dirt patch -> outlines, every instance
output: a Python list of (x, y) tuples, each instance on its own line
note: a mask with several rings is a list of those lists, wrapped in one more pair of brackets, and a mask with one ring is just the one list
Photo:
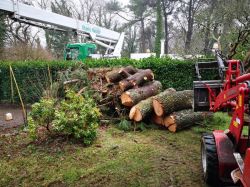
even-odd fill
[[(20, 127), (24, 124), (24, 119), (21, 106), (10, 104), (0, 104), (0, 134), (14, 133), (19, 130), (17, 129)], [(5, 114), (7, 113), (11, 113), (13, 117), (13, 120), (7, 121), (5, 119)], [(30, 108), (27, 108), (27, 112), (31, 111), (30, 110)]]

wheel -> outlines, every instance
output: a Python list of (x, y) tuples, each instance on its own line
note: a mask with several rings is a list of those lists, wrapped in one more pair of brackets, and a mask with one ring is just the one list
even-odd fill
[(201, 144), (201, 159), (203, 172), (203, 176), (206, 183), (213, 186), (220, 186), (219, 175), (218, 159), (215, 141), (214, 137), (212, 133), (205, 133), (207, 134), (203, 134)]

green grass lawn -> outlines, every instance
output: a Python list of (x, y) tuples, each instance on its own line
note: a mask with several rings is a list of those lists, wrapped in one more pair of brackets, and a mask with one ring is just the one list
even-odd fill
[(115, 125), (111, 125), (107, 127), (100, 127), (98, 133), (98, 137), (94, 144), (86, 148), (81, 143), (65, 139), (65, 137), (47, 138), (42, 141), (34, 142), (23, 132), (15, 136), (1, 136), (0, 141), (0, 186), (172, 186), (203, 186), (200, 162), (200, 137), (202, 132), (209, 131), (216, 129), (225, 129), (230, 121), (228, 117), (220, 113), (215, 115), (213, 120), (187, 130), (173, 134), (164, 129), (147, 129), (143, 131), (131, 132), (127, 132), (117, 129)]

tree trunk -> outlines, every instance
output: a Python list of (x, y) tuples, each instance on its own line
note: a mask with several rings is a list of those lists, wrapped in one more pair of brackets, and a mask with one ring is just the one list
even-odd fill
[(124, 91), (125, 91), (130, 88), (137, 86), (139, 86), (146, 82), (152, 81), (154, 79), (154, 75), (152, 71), (149, 69), (145, 69), (147, 70), (141, 70), (136, 73), (135, 74), (128, 77), (128, 78), (123, 80), (119, 82), (120, 89)]
[(135, 121), (137, 122), (141, 121), (146, 117), (150, 115), (153, 111), (152, 105), (153, 97), (151, 97), (145, 100), (143, 100), (136, 105), (132, 107), (130, 111), (129, 116), (130, 119)]
[(186, 35), (185, 48), (185, 52), (187, 55), (190, 51), (191, 45), (191, 43), (193, 32), (194, 17), (192, 16), (194, 16), (193, 13), (194, 10), (192, 9), (194, 9), (193, 4), (193, 0), (189, 0), (188, 13), (188, 29)]
[(144, 53), (146, 52), (146, 42), (145, 33), (145, 29), (144, 18), (141, 18), (141, 52)]
[(140, 88), (131, 89), (125, 92), (121, 95), (121, 100), (122, 104), (126, 106), (131, 107), (138, 103), (138, 102), (147, 98), (153, 96), (157, 94), (161, 91), (162, 85), (159, 81), (152, 81), (154, 82), (150, 82), (144, 86)]
[(167, 93), (163, 93), (156, 96), (155, 97), (153, 101), (153, 105), (154, 111), (158, 116), (162, 116), (165, 114), (169, 114), (175, 111), (192, 108), (193, 95), (193, 91), (191, 90), (184, 90), (186, 91), (173, 92)]
[(249, 50), (246, 55), (243, 62), (244, 66), (245, 69), (248, 74), (250, 72), (249, 68), (250, 64), (250, 50)]
[(165, 119), (164, 121), (165, 127), (166, 125), (171, 132), (175, 132), (181, 130), (195, 125), (201, 122), (205, 119), (206, 115), (205, 113), (201, 112), (193, 112), (193, 110), (184, 110), (176, 112), (175, 112), (168, 117), (172, 119), (167, 122), (167, 125)]
[(204, 54), (207, 55), (209, 54), (209, 46), (210, 38), (209, 40), (210, 32), (210, 14), (208, 19), (209, 19), (207, 22), (205, 30), (204, 45)]
[(157, 114), (153, 114), (151, 119), (154, 124), (165, 126), (164, 123), (164, 118), (156, 115)]
[(165, 54), (168, 54), (169, 49), (168, 51), (169, 45), (168, 46), (169, 41), (169, 30), (168, 26), (169, 28), (168, 21), (168, 16), (170, 13), (168, 15), (167, 10), (167, 9), (165, 1), (162, 1), (163, 8), (164, 22), (165, 38)]
[(217, 2), (217, 0), (211, 0), (210, 6), (211, 5), (209, 9), (209, 14), (207, 16), (207, 21), (205, 30), (204, 49), (204, 54), (207, 55), (211, 52), (209, 52), (210, 46), (209, 44), (211, 43), (210, 35), (211, 33), (211, 21), (215, 7), (215, 6)]
[(125, 78), (126, 78), (131, 75), (136, 73), (138, 70), (131, 66), (127, 66), (127, 67), (119, 69), (116, 69), (107, 73), (106, 73), (105, 77), (108, 83), (114, 83), (119, 81)]
[[(153, 108), (152, 104), (153, 100), (156, 96), (151, 96), (153, 97), (150, 97), (145, 100), (140, 101), (137, 105), (133, 106), (130, 111), (129, 116), (130, 119), (138, 122), (141, 121), (147, 117), (152, 114), (153, 110)], [(170, 88), (164, 91), (165, 92), (172, 92), (176, 91), (172, 88)]]
[(169, 115), (165, 117), (164, 116), (163, 122), (164, 126), (168, 128), (169, 126), (175, 123), (173, 115)]

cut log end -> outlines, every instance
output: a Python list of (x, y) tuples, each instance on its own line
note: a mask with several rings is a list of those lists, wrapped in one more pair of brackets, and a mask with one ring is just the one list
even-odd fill
[(164, 121), (163, 118), (158, 116), (154, 114), (152, 117), (152, 122), (158, 125), (164, 125)]
[(163, 116), (164, 112), (163, 107), (161, 104), (158, 100), (153, 100), (153, 105), (154, 111), (157, 116)]
[(132, 107), (134, 104), (132, 99), (129, 94), (129, 93), (126, 92), (122, 94), (121, 97), (121, 101), (124, 106)]
[(168, 127), (174, 124), (175, 122), (174, 116), (171, 115), (164, 118), (164, 126)]
[(133, 120), (136, 112), (136, 108), (134, 107), (130, 110), (129, 117), (132, 121)]
[(175, 132), (177, 131), (177, 125), (175, 124), (173, 124), (169, 126), (168, 129), (169, 131), (174, 133)]
[(142, 115), (140, 111), (140, 110), (135, 107), (132, 107), (130, 111), (129, 116), (130, 119), (135, 121), (138, 122), (142, 120)]
[(133, 120), (134, 118), (134, 121), (138, 122), (142, 121), (143, 118), (141, 113), (140, 110), (136, 109), (135, 114)]

